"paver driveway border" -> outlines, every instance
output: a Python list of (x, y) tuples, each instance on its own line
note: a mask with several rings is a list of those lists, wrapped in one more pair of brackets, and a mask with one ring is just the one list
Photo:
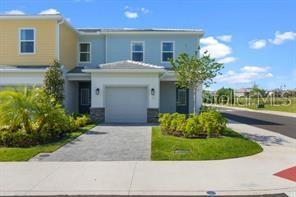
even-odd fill
[(29, 161), (143, 161), (150, 160), (151, 150), (151, 140), (152, 124), (102, 124), (93, 128), (67, 144), (50, 154), (45, 154), (48, 156), (43, 158), (42, 154), (38, 155)]

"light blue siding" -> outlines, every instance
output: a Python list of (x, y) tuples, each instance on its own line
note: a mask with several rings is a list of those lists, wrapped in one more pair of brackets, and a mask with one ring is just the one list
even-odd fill
[(193, 56), (196, 52), (199, 44), (197, 35), (183, 34), (174, 34), (176, 35), (168, 34), (114, 34), (112, 35), (80, 35), (80, 42), (91, 42), (91, 63), (79, 63), (79, 65), (84, 66), (95, 66), (104, 63), (108, 63), (116, 61), (127, 60), (131, 60), (131, 41), (144, 41), (144, 62), (157, 65), (169, 66), (169, 63), (161, 63), (161, 41), (174, 41), (175, 57), (182, 53), (187, 53)]
[[(79, 41), (82, 42), (90, 42), (91, 44), (91, 62), (89, 63), (79, 63), (80, 66), (96, 66), (100, 64), (105, 63), (105, 36), (103, 35), (80, 35)], [(78, 63), (79, 61), (79, 52), (78, 54)], [(79, 49), (80, 48), (76, 49), (79, 50)]]
[(106, 36), (107, 41), (106, 60), (107, 63), (116, 61), (125, 60), (131, 59), (131, 41), (144, 41), (144, 46), (145, 50), (144, 55), (144, 62), (147, 63), (158, 65), (168, 66), (168, 63), (161, 63), (161, 41), (174, 41), (175, 45), (175, 57), (182, 53), (187, 53), (191, 55), (194, 55), (197, 49), (198, 44), (198, 40), (197, 36), (193, 35), (188, 35), (180, 34), (174, 35), (166, 34), (168, 35), (162, 34), (140, 34), (142, 35), (136, 34), (130, 34), (128, 35), (123, 34), (119, 35), (110, 35)]

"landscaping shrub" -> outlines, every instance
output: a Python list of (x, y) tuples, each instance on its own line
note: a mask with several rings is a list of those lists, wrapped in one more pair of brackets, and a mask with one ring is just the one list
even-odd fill
[(90, 122), (90, 118), (89, 115), (84, 115), (80, 116), (77, 116), (75, 120), (75, 125), (78, 127), (82, 127), (86, 125)]
[(85, 116), (75, 119), (67, 114), (61, 105), (51, 96), (46, 94), (42, 88), (35, 88), (29, 89), (25, 88), (22, 90), (5, 90), (0, 92), (0, 145), (12, 147), (26, 147), (50, 142), (61, 138), (68, 133), (76, 130), (79, 126), (83, 126), (88, 123), (89, 117)]
[(198, 119), (201, 126), (203, 130), (207, 132), (207, 134), (209, 137), (218, 136), (222, 131), (222, 130), (226, 128), (226, 125), (227, 121), (219, 112), (215, 111), (207, 111), (209, 112), (204, 112), (199, 115)]
[(219, 136), (220, 134), (226, 127), (227, 120), (217, 111), (210, 110), (203, 112), (199, 115), (190, 114), (189, 118), (187, 120), (185, 114), (181, 114), (175, 113), (171, 114), (165, 113), (167, 114), (160, 114), (160, 119), (159, 119), (161, 131), (163, 134), (167, 134), (177, 136), (182, 136), (188, 138), (193, 138), (197, 137), (199, 138), (212, 137)]
[(170, 129), (171, 119), (171, 115), (168, 113), (164, 113), (166, 114), (160, 114), (159, 117), (160, 126), (162, 133), (167, 134), (168, 134), (168, 133)]
[(203, 131), (201, 126), (198, 121), (198, 116), (194, 116), (196, 117), (191, 117), (187, 119), (185, 129), (183, 131), (184, 136), (188, 138), (189, 137), (202, 137), (202, 136), (204, 133), (204, 131)]

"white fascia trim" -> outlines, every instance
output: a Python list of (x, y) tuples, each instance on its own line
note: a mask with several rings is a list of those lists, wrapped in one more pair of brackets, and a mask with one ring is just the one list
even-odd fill
[(16, 20), (14, 19), (23, 20), (38, 20), (49, 19), (58, 20), (64, 18), (60, 15), (0, 15), (0, 20)]
[(87, 72), (83, 73), (67, 73), (67, 76), (84, 76), (82, 77), (86, 76), (90, 76), (90, 73), (85, 73)]
[(161, 73), (166, 71), (163, 69), (83, 69), (82, 72), (99, 73)]
[(13, 69), (6, 68), (8, 69), (3, 68), (5, 69), (0, 69), (0, 72), (5, 73), (44, 73), (48, 70), (46, 69), (32, 69), (34, 68), (30, 69), (15, 69), (11, 68)]
[[(202, 37), (204, 34), (204, 32), (167, 32), (169, 31), (165, 32), (160, 32), (156, 31), (152, 32), (147, 31), (142, 32), (134, 31), (135, 32), (131, 31), (124, 32), (118, 31), (120, 32), (100, 32), (100, 34), (175, 34), (192, 35), (196, 35), (200, 37)], [(98, 34), (98, 32), (94, 33), (97, 34)]]

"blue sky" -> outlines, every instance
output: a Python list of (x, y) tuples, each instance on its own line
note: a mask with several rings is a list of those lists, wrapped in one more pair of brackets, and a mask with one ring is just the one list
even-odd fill
[(296, 8), (296, 1), (278, 0), (279, 1), (265, 0), (257, 1), (253, 0), (237, 1), (200, 1), (196, 0), (184, 1), (165, 0), (161, 1), (151, 0), (149, 1), (101, 0), (0, 0), (0, 13), (14, 13), (37, 14), (43, 11), (53, 13), (57, 11), (64, 15), (74, 27), (121, 27), (142, 28), (151, 27), (174, 28), (202, 28), (206, 33), (205, 37), (202, 41), (202, 50), (208, 50), (218, 60), (225, 63), (223, 74), (216, 79), (217, 83), (211, 86), (211, 89), (216, 89), (223, 86), (237, 88), (244, 87), (248, 87), (255, 83), (261, 87), (269, 89), (276, 88), (286, 85), (289, 88), (296, 88), (296, 18), (295, 10)]

